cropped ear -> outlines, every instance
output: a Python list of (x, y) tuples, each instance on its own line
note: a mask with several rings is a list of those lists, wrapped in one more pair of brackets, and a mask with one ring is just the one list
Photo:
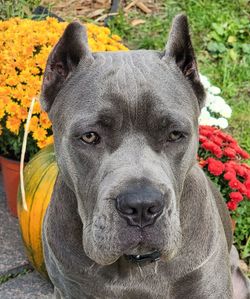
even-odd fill
[(81, 59), (84, 59), (92, 61), (93, 57), (88, 47), (87, 36), (85, 28), (80, 23), (76, 22), (71, 22), (67, 27), (64, 32), (62, 36), (50, 54), (48, 58), (46, 67), (43, 79), (40, 101), (43, 108), (47, 113), (50, 109), (56, 96), (62, 87), (66, 79), (68, 79), (72, 73), (79, 63)]
[(175, 17), (173, 21), (172, 26), (167, 44), (165, 49), (164, 58), (166, 60), (174, 60), (174, 61), (183, 74), (190, 82), (195, 94), (198, 99), (200, 106), (202, 106), (205, 96), (205, 92), (203, 86), (200, 81), (196, 60), (190, 37), (188, 23), (187, 18), (184, 14), (180, 14)]

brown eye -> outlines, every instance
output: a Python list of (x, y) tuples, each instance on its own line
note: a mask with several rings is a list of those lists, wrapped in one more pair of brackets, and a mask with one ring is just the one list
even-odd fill
[(94, 132), (88, 132), (84, 134), (83, 134), (81, 138), (82, 141), (88, 144), (97, 144), (100, 140), (100, 138), (98, 134)]
[(168, 139), (168, 141), (174, 141), (172, 142), (180, 140), (183, 136), (184, 137), (183, 133), (178, 131), (173, 131), (169, 134)]

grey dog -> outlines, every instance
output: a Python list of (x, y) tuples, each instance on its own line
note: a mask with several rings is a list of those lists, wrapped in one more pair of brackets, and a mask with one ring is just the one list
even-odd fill
[(186, 15), (178, 15), (174, 20), (167, 44), (164, 52), (144, 50), (119, 52), (91, 53), (88, 47), (85, 28), (77, 22), (69, 24), (60, 40), (49, 56), (43, 82), (41, 101), (43, 107), (48, 113), (53, 125), (56, 158), (59, 168), (59, 173), (43, 225), (43, 241), (46, 266), (51, 280), (55, 287), (55, 298), (75, 299), (86, 298), (130, 299), (143, 298), (200, 299), (233, 298), (229, 253), (232, 245), (232, 235), (229, 215), (220, 194), (197, 165), (196, 156), (198, 145), (198, 117), (204, 102), (205, 93), (199, 78), (194, 52), (191, 43)]

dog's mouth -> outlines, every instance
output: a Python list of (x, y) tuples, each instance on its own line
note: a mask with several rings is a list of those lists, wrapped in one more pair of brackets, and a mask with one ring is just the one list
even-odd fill
[(153, 252), (141, 255), (125, 255), (126, 259), (130, 262), (135, 263), (143, 263), (147, 262), (152, 263), (160, 260), (161, 254), (159, 251), (153, 251)]

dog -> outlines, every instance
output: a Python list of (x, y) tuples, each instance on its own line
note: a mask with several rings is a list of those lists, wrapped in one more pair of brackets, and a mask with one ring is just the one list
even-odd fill
[(44, 76), (40, 102), (52, 121), (55, 151), (59, 170), (52, 197), (43, 224), (43, 242), (45, 261), (49, 276), (55, 287), (55, 298), (76, 299), (88, 298), (129, 299), (143, 298), (200, 299), (233, 298), (229, 253), (232, 247), (232, 235), (230, 218), (227, 209), (219, 192), (201, 170), (196, 161), (198, 145), (198, 117), (204, 104), (205, 92), (200, 80), (193, 48), (191, 42), (186, 15), (176, 15), (164, 52), (147, 50), (90, 53), (85, 28), (77, 22), (70, 23), (49, 56)]

